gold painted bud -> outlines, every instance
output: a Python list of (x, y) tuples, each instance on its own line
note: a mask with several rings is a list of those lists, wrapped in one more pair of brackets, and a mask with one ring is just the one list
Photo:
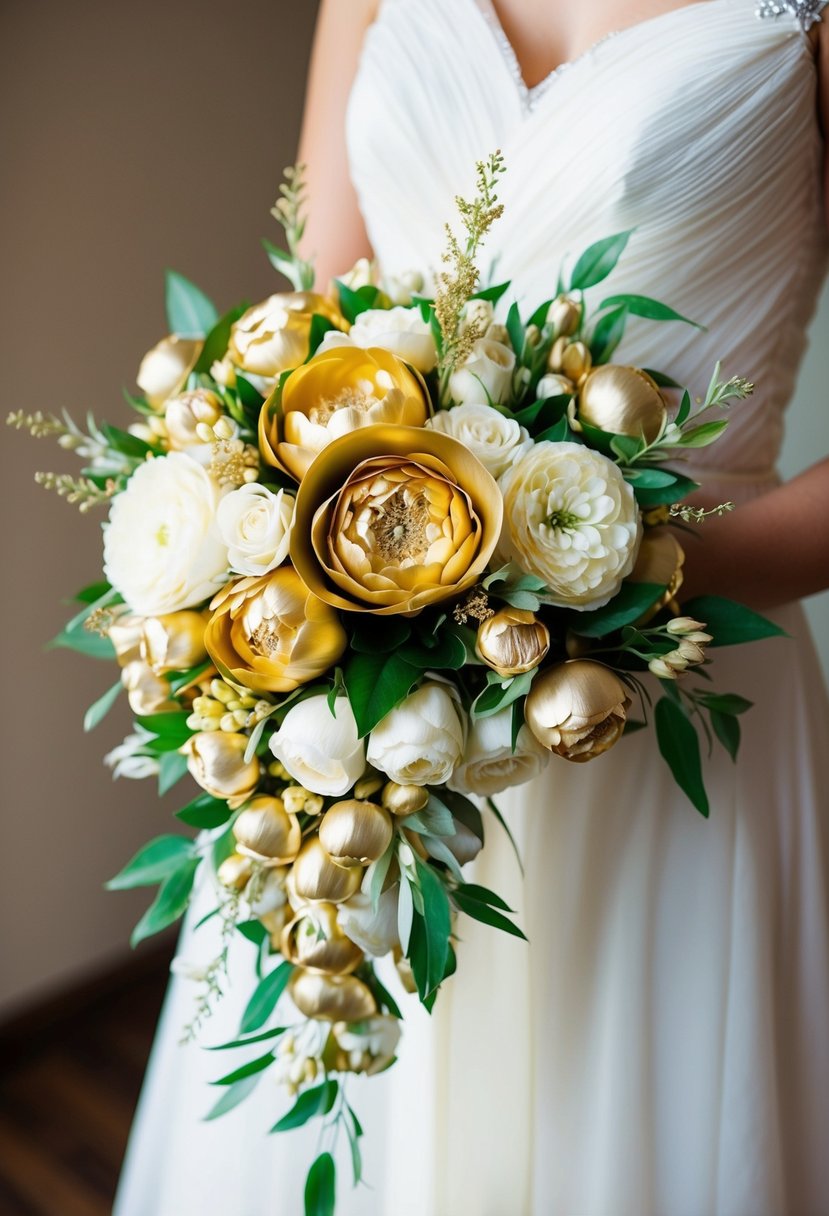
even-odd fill
[(319, 825), (319, 838), (324, 848), (334, 862), (340, 865), (360, 864), (366, 865), (380, 858), (385, 852), (391, 841), (393, 832), (391, 819), (387, 811), (375, 804), (368, 801), (349, 799), (338, 802), (329, 808)]
[(329, 903), (321, 903), (303, 911), (284, 927), (279, 948), (286, 959), (311, 971), (329, 974), (344, 974), (352, 972), (364, 958), (363, 951), (344, 934), (338, 923), (336, 905)]
[[(182, 450), (203, 442), (196, 430), (201, 425), (206, 425), (211, 431), (223, 416), (222, 402), (214, 392), (204, 389), (197, 389), (172, 398), (167, 402), (165, 410), (165, 420), (170, 447), (175, 450)], [(212, 442), (212, 435), (208, 442)]]
[(185, 671), (202, 663), (207, 659), (204, 637), (208, 616), (198, 612), (185, 610), (144, 619), (141, 646), (141, 656), (157, 675), (173, 671)]
[(563, 359), (569, 343), (569, 339), (563, 336), (556, 339), (551, 348), (548, 354), (547, 361), (547, 371), (551, 373), (562, 373)]
[(166, 680), (155, 674), (147, 664), (139, 659), (126, 664), (121, 671), (121, 681), (127, 692), (130, 707), (135, 716), (146, 716), (160, 713), (178, 711), (179, 707), (170, 697), (170, 685)]
[(666, 418), (665, 402), (654, 380), (645, 372), (638, 368), (608, 364), (597, 367), (591, 371), (581, 388), (578, 406), (578, 417), (580, 421), (610, 433), (643, 438), (651, 444), (663, 428)]
[(198, 784), (215, 798), (227, 800), (231, 809), (237, 809), (253, 794), (260, 776), (259, 760), (255, 756), (247, 763), (243, 757), (249, 741), (245, 735), (216, 731), (195, 733), (185, 744), (181, 750), (188, 758), (188, 769)]
[(136, 379), (150, 406), (157, 411), (162, 411), (168, 399), (180, 392), (199, 357), (204, 343), (200, 340), (170, 335), (160, 342), (145, 355), (141, 363)]
[(682, 568), (685, 556), (684, 551), (671, 530), (663, 527), (655, 527), (644, 532), (634, 568), (627, 580), (633, 583), (647, 583), (665, 586), (665, 593), (635, 622), (641, 625), (651, 620), (654, 615), (675, 598), (683, 582)]
[(412, 785), (402, 785), (390, 780), (383, 789), (381, 800), (383, 806), (395, 816), (402, 817), (415, 813), (425, 808), (429, 799), (428, 791), (423, 787)]
[(384, 782), (382, 776), (370, 776), (364, 778), (355, 785), (354, 790), (354, 797), (360, 800), (369, 799), (383, 787)]
[(299, 899), (315, 902), (324, 901), (339, 904), (354, 895), (361, 885), (363, 871), (361, 866), (343, 866), (336, 864), (324, 848), (318, 836), (310, 836), (303, 844), (293, 866), (292, 875), (294, 889)]
[(302, 840), (301, 828), (295, 815), (287, 814), (281, 798), (259, 794), (240, 814), (233, 825), (233, 833), (236, 839), (238, 852), (246, 856), (270, 865), (285, 865), (293, 862), (299, 851)]
[(124, 609), (116, 610), (118, 614), (107, 629), (107, 634), (115, 650), (118, 663), (122, 667), (141, 658), (141, 644), (143, 632), (144, 618)]
[(546, 315), (546, 323), (552, 326), (556, 336), (569, 336), (577, 331), (581, 322), (582, 307), (579, 301), (566, 295), (559, 295), (551, 304)]
[(525, 720), (539, 742), (559, 756), (577, 762), (585, 762), (606, 751), (621, 737), (630, 700), (623, 683), (615, 673), (600, 663), (590, 660), (568, 660), (542, 672), (535, 679), (525, 705)]
[(417, 991), (417, 985), (414, 978), (410, 962), (402, 953), (398, 947), (394, 952), (395, 966), (402, 984), (406, 992), (414, 995)]
[(500, 610), (481, 623), (477, 633), (476, 652), (483, 661), (500, 675), (506, 678), (527, 672), (539, 665), (549, 651), (550, 637), (547, 627), (530, 611), (508, 607)]
[(222, 885), (236, 891), (242, 891), (247, 884), (252, 874), (252, 864), (249, 857), (243, 856), (238, 853), (234, 853), (222, 862), (217, 871), (217, 877)]
[(289, 986), (289, 993), (297, 1008), (307, 1017), (336, 1022), (340, 1021), (351, 1022), (364, 1020), (377, 1012), (376, 1002), (368, 986), (352, 975), (337, 976), (317, 974), (300, 968), (293, 973)]
[(592, 366), (592, 357), (589, 349), (586, 344), (580, 341), (568, 343), (564, 350), (561, 361), (561, 370), (565, 376), (578, 385), (590, 371)]

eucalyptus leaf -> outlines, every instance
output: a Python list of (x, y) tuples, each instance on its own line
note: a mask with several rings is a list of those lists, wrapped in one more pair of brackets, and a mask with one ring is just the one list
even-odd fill
[(219, 319), (217, 311), (207, 296), (194, 284), (182, 275), (172, 270), (167, 270), (165, 285), (166, 310), (168, 325), (171, 333), (179, 336), (191, 338), (204, 338), (217, 323)]
[(90, 706), (85, 715), (83, 724), (85, 733), (93, 730), (102, 720), (113, 706), (123, 687), (120, 679)]
[(423, 811), (406, 816), (405, 827), (427, 835), (440, 836), (454, 836), (457, 830), (451, 811), (434, 793), (430, 793), (427, 805)]
[(248, 1002), (240, 1023), (240, 1033), (245, 1034), (258, 1029), (263, 1026), (274, 1010), (288, 983), (294, 970), (294, 965), (285, 960), (261, 980)]
[(141, 918), (132, 933), (130, 941), (133, 947), (176, 922), (186, 910), (192, 889), (196, 872), (202, 860), (196, 856), (185, 861), (163, 881), (154, 901)]
[(333, 1079), (327, 1079), (319, 1085), (303, 1091), (298, 1097), (294, 1105), (270, 1130), (274, 1133), (290, 1130), (302, 1126), (315, 1116), (328, 1114), (332, 1108), (338, 1092), (338, 1082)]
[(374, 862), (370, 864), (367, 870), (368, 893), (372, 903), (372, 908), (376, 912), (379, 905), (379, 901), (390, 865), (395, 853), (396, 843), (393, 837), (384, 853)]
[(457, 859), (446, 844), (440, 837), (429, 835), (424, 842), (426, 850), (435, 860), (443, 862), (459, 883), (463, 881), (463, 872)]
[(121, 890), (153, 885), (161, 882), (194, 856), (194, 841), (179, 835), (162, 835), (143, 845), (122, 870), (105, 884), (107, 890)]
[(703, 817), (709, 817), (709, 804), (703, 783), (699, 742), (696, 731), (681, 707), (673, 698), (663, 696), (656, 704), (654, 718), (659, 750), (671, 769), (677, 783)]
[(239, 1067), (211, 1084), (215, 1086), (222, 1086), (231, 1085), (250, 1076), (263, 1071), (275, 1062), (273, 1051), (269, 1052)]
[(254, 1089), (262, 1074), (252, 1074), (243, 1080), (228, 1088), (204, 1117), (204, 1121), (211, 1121), (227, 1113), (241, 1103)]
[(245, 1047), (276, 1038), (287, 1032), (288, 1027), (276, 1027), (260, 1033), (240, 1038), (227, 1042), (207, 1047), (206, 1050), (213, 1051), (222, 1051)]
[(631, 229), (608, 237), (593, 244), (578, 258), (570, 277), (569, 290), (584, 290), (597, 284), (607, 278), (614, 269), (626, 246), (634, 229)]
[(158, 789), (159, 797), (163, 797), (187, 772), (187, 758), (178, 751), (172, 751), (161, 754), (158, 758), (159, 769), (158, 780)]
[(452, 900), (460, 910), (479, 922), (489, 925), (526, 941), (526, 936), (513, 922), (489, 904), (471, 897), (462, 890), (455, 890), (452, 894)]

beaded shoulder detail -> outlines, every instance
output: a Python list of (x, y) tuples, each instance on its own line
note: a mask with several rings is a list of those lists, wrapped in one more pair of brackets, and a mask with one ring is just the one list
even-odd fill
[(792, 16), (803, 33), (809, 32), (812, 26), (821, 20), (821, 13), (829, 0), (760, 0), (756, 9), (757, 18), (776, 18), (787, 15)]

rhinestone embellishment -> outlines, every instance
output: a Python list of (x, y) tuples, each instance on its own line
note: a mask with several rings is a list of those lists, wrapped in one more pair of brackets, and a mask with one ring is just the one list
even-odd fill
[(792, 16), (798, 24), (801, 30), (805, 33), (815, 24), (821, 20), (821, 11), (825, 6), (828, 0), (760, 0), (756, 10), (757, 18), (775, 18), (787, 15)]

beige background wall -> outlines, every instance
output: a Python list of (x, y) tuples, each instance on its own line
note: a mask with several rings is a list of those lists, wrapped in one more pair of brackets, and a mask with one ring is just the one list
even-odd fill
[[(277, 235), (269, 214), (282, 166), (293, 159), (314, 6), (313, 0), (148, 0), (139, 5), (87, 0), (72, 4), (4, 0), (0, 14), (0, 162), (4, 187), (0, 207), (0, 379), (3, 413), (12, 408), (85, 411), (125, 424), (131, 417), (119, 398), (145, 350), (164, 333), (162, 273), (167, 264), (194, 278), (222, 306), (264, 296), (279, 283), (258, 246), (260, 234)], [(170, 812), (190, 798), (187, 781), (160, 806), (149, 783), (112, 782), (100, 759), (130, 727), (124, 705), (88, 737), (81, 730), (82, 711), (115, 679), (112, 667), (42, 647), (70, 613), (60, 598), (99, 576), (100, 515), (79, 519), (74, 508), (32, 485), (34, 469), (74, 469), (74, 464), (49, 444), (4, 430), (0, 435), (3, 568), (0, 764), (3, 800), (0, 896), (0, 1015), (123, 954), (130, 929), (148, 896), (104, 893), (101, 886), (148, 836), (170, 829)], [(819, 321), (821, 339), (810, 360), (785, 459), (789, 472), (829, 448), (829, 299)], [(829, 603), (822, 597), (822, 641), (829, 652)]]

